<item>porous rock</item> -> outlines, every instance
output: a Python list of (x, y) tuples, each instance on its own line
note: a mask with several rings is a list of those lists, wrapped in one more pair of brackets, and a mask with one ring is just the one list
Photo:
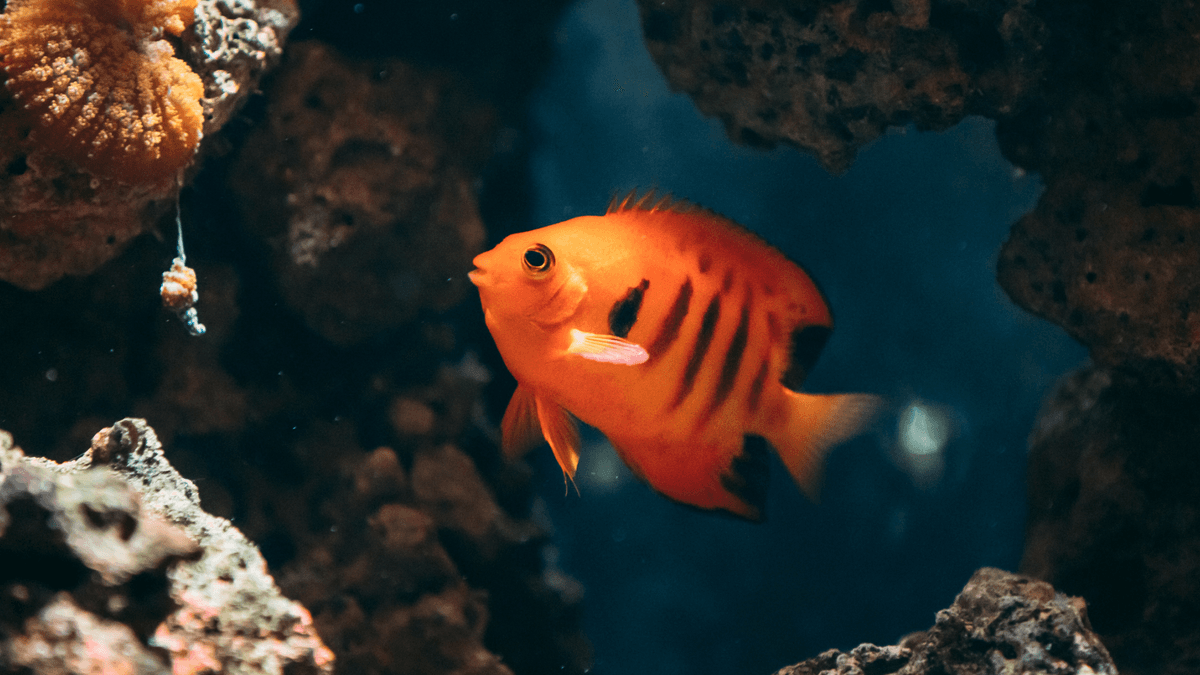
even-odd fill
[(0, 650), (0, 669), (7, 673), (16, 668), (26, 668), (29, 672), (41, 674), (118, 673), (133, 675), (167, 675), (172, 672), (166, 663), (140, 640), (127, 625), (94, 614), (76, 605), (69, 593), (64, 591), (26, 620), (18, 633), (5, 638)]
[(115, 472), (104, 468), (93, 471), (66, 472), (49, 461), (26, 457), (7, 432), (0, 431), (0, 671), (51, 673), (118, 672), (105, 669), (116, 665), (137, 673), (170, 673), (169, 664), (144, 644), (173, 608), (167, 589), (170, 569), (182, 560), (193, 559), (200, 550), (186, 532), (145, 507), (138, 492)]
[(1194, 477), (1200, 473), (1200, 426), (1195, 411), (1200, 409), (1200, 398), (1180, 396), (1174, 391), (1148, 390), (1122, 372), (1093, 366), (1066, 376), (1043, 407), (1030, 442), (1028, 534), (1021, 571), (1046, 579), (1065, 592), (1086, 597), (1094, 627), (1126, 675), (1181, 675), (1194, 672), (1200, 657), (1200, 629), (1193, 618), (1200, 601), (1200, 489)]
[(299, 490), (314, 495), (316, 513), (283, 518), (282, 529), (297, 554), (280, 565), (281, 588), (313, 610), (315, 625), (337, 652), (339, 671), (375, 675), (395, 674), (585, 672), (589, 650), (579, 627), (579, 591), (550, 583), (558, 569), (542, 563), (540, 553), (549, 540), (546, 528), (513, 517), (500, 507), (469, 456), (452, 444), (418, 440), (409, 470), (394, 448), (383, 446), (365, 454), (333, 427), (312, 441), (323, 456), (339, 458)]
[(258, 235), (272, 244), (275, 270), (286, 299), (324, 338), (343, 344), (357, 343), (412, 319), (420, 308), (446, 309), (463, 297), (468, 286), (464, 272), (486, 239), (472, 184), (490, 150), (493, 123), (491, 107), (473, 100), (465, 81), (448, 73), (424, 70), (398, 59), (349, 59), (319, 42), (295, 44), (267, 92), (271, 99), (265, 122), (247, 139), (232, 172), (230, 185)]
[(1111, 1), (1079, 8), (1045, 8), (1061, 56), (1047, 72), (1047, 85), (1037, 104), (997, 125), (1002, 150), (1016, 165), (1041, 172), (1047, 188), (1036, 209), (1022, 218), (1013, 228), (998, 261), (999, 282), (1017, 304), (1060, 325), (1089, 348), (1096, 364), (1135, 373), (1149, 386), (1169, 386), (1192, 392), (1200, 388), (1200, 205), (1194, 187), (1200, 184), (1200, 96), (1195, 85), (1200, 79), (1200, 17), (1191, 1), (1160, 0), (1135, 6)]
[[(135, 184), (93, 175), (38, 145), (22, 107), (0, 86), (0, 279), (29, 290), (41, 289), (66, 275), (87, 275), (122, 251), (131, 239), (154, 228), (161, 217), (170, 212), (180, 189), (180, 175), (166, 175)], [(205, 90), (201, 103), (204, 114), (203, 136), (211, 139), (255, 90), (262, 75), (279, 61), (286, 37), (300, 16), (293, 0), (199, 0), (193, 24), (181, 35), (176, 54), (200, 76)], [(206, 153), (203, 139), (198, 157)]]
[(1030, 0), (986, 2), (924, 0), (811, 2), (698, 0), (639, 0), (647, 46), (673, 89), (688, 93), (703, 113), (720, 118), (734, 141), (766, 148), (782, 142), (813, 152), (829, 172), (846, 171), (859, 148), (881, 135), (889, 125), (915, 124), (919, 129), (947, 129), (967, 115), (1006, 116), (1022, 109), (1039, 84), (1046, 31)]
[[(154, 432), (143, 421), (126, 419), (97, 433), (91, 448), (78, 459), (62, 464), (25, 456), (11, 445), (11, 437), (0, 433), (0, 461), (3, 465), (0, 501), (5, 507), (4, 531), (0, 541), (6, 563), (1, 620), (5, 637), (0, 652), (9, 667), (24, 666), (40, 672), (307, 673), (331, 673), (333, 656), (314, 631), (310, 615), (302, 606), (280, 595), (257, 549), (227, 521), (203, 512), (195, 485), (180, 476), (165, 459)], [(115, 671), (91, 670), (111, 665)]]
[(972, 577), (950, 608), (940, 611), (931, 630), (907, 636), (900, 645), (881, 647), (865, 643), (848, 652), (833, 650), (779, 671), (775, 675), (939, 675), (947, 673), (969, 673), (983, 675), (1116, 675), (1117, 671), (1102, 643), (1091, 630), (1084, 601), (1057, 592), (1049, 583), (991, 568), (981, 568)]

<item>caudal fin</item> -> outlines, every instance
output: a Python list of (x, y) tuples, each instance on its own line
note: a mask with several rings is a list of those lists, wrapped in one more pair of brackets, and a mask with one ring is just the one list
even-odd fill
[(775, 435), (768, 435), (767, 440), (773, 445), (796, 482), (810, 498), (816, 499), (819, 490), (822, 461), (826, 453), (833, 447), (860, 433), (871, 421), (882, 405), (882, 398), (866, 394), (815, 395), (784, 390), (788, 397), (786, 421)]

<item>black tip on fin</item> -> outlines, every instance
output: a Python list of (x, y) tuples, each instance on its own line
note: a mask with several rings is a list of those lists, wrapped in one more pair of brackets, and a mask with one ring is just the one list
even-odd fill
[(789, 367), (780, 380), (783, 386), (794, 391), (798, 390), (812, 368), (832, 332), (830, 327), (819, 325), (810, 325), (793, 331), (791, 338), (791, 357)]
[(753, 522), (765, 522), (766, 499), (769, 482), (769, 454), (767, 442), (761, 437), (747, 434), (744, 438), (742, 453), (732, 460), (728, 471), (721, 476), (721, 485), (740, 500), (748, 507), (746, 514), (734, 514)]

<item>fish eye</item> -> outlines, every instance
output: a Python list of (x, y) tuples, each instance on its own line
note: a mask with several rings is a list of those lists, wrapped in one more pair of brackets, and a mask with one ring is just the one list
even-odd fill
[(523, 255), (522, 261), (526, 271), (536, 279), (544, 277), (553, 268), (555, 260), (553, 253), (549, 248), (542, 244), (535, 244), (526, 250)]

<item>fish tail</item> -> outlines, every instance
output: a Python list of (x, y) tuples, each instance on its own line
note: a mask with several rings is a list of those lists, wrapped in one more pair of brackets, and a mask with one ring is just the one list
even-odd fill
[(785, 422), (772, 434), (767, 434), (767, 439), (776, 450), (797, 484), (811, 499), (816, 500), (819, 492), (823, 458), (830, 449), (862, 432), (872, 420), (882, 405), (881, 397), (867, 394), (850, 394), (820, 395), (800, 393), (785, 389), (787, 410)]

